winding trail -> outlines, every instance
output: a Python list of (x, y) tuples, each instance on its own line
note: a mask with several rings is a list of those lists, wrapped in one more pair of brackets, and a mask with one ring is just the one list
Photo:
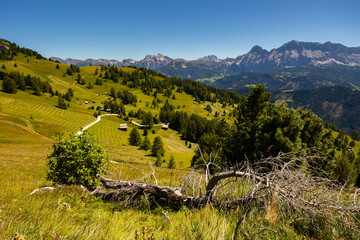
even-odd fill
[[(76, 133), (76, 135), (80, 135), (82, 132), (95, 124), (100, 121), (103, 116), (116, 116), (119, 114), (104, 114), (99, 116), (98, 116), (96, 120), (93, 122), (89, 124), (84, 127), (83, 128), (83, 129)], [(141, 125), (141, 124), (134, 122), (136, 121), (131, 120), (129, 123), (133, 124), (140, 127), (147, 127), (147, 125)], [(165, 123), (162, 123), (153, 125), (154, 126), (159, 126), (164, 124)]]
[(19, 124), (8, 121), (2, 120), (0, 120), (0, 123), (8, 124), (11, 125), (21, 128), (26, 131), (33, 135), (34, 135), (46, 141), (51, 141), (53, 140), (36, 132), (32, 127), (32, 124), (31, 127), (29, 127)]
[(76, 135), (80, 135), (82, 132), (95, 124), (100, 121), (103, 116), (116, 116), (119, 114), (104, 114), (99, 116), (98, 115), (97, 119), (93, 122), (89, 124), (84, 127), (83, 128), (83, 129), (76, 133)]

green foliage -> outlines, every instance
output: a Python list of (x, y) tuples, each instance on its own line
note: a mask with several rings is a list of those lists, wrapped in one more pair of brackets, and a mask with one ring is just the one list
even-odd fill
[(2, 68), (2, 69), (6, 69), (5, 65), (3, 63)]
[(163, 156), (164, 156), (165, 151), (163, 147), (163, 142), (160, 136), (156, 136), (153, 143), (151, 150), (151, 155), (156, 157), (159, 158)]
[(151, 113), (152, 112), (147, 112), (142, 116), (141, 120), (142, 118), (142, 124), (148, 126), (150, 129), (154, 124), (154, 118)]
[[(279, 99), (288, 99), (288, 106), (295, 109), (305, 107), (312, 110), (317, 115), (329, 123), (334, 124), (338, 127), (349, 133), (354, 132), (352, 136), (355, 140), (359, 134), (355, 132), (360, 130), (360, 113), (359, 109), (360, 97), (360, 91), (350, 89), (352, 88), (337, 86), (327, 87), (311, 89), (307, 89), (283, 93), (274, 95), (274, 100)], [(335, 130), (337, 130), (331, 126)]]
[(147, 136), (145, 136), (140, 146), (140, 149), (147, 151), (148, 150), (151, 148), (151, 143)]
[(47, 156), (49, 169), (47, 173), (47, 179), (52, 181), (57, 184), (64, 184), (68, 185), (75, 184), (80, 184), (91, 190), (98, 181), (97, 175), (103, 173), (108, 164), (103, 148), (101, 146), (92, 135), (85, 131), (79, 135), (75, 135), (71, 133), (66, 137), (62, 134), (56, 134), (54, 138), (54, 143), (52, 147), (53, 152)]
[(340, 184), (351, 183), (353, 179), (352, 171), (352, 167), (347, 158), (343, 156), (342, 155), (339, 159), (338, 157), (335, 163), (334, 175), (337, 180)]
[(88, 82), (88, 84), (87, 88), (89, 89), (93, 89), (93, 84), (90, 82)]
[(210, 113), (212, 113), (212, 109), (210, 105), (208, 104), (205, 108), (205, 110), (209, 112)]
[(159, 167), (163, 164), (162, 163), (161, 157), (157, 157), (155, 163), (153, 164), (157, 167)]
[(226, 89), (233, 88), (238, 89), (257, 84), (261, 84), (266, 85), (269, 90), (291, 90), (308, 89), (319, 88), (329, 86), (343, 86), (353, 88), (355, 86), (359, 86), (360, 80), (359, 76), (360, 68), (358, 67), (353, 67), (337, 65), (319, 66), (308, 65), (304, 66), (291, 68), (275, 68), (270, 70), (247, 72), (241, 73), (237, 75), (228, 76), (217, 80), (210, 85), (217, 87)]
[(97, 78), (95, 81), (95, 85), (102, 85), (102, 79)]
[[(198, 142), (200, 149), (198, 147), (195, 151), (195, 154), (192, 159), (191, 166), (203, 166), (204, 163), (202, 157), (203, 156), (206, 161), (209, 161), (210, 155), (213, 158), (217, 156), (221, 149), (222, 140), (220, 136), (213, 133), (204, 133)], [(221, 161), (219, 157), (217, 157), (216, 162), (217, 164), (221, 163), (218, 161)]]
[[(28, 75), (24, 76), (24, 74), (17, 71), (13, 71), (9, 73), (1, 72), (0, 70), (0, 79), (5, 79), (6, 76), (11, 79), (15, 82), (16, 86), (14, 87), (23, 91), (28, 87), (33, 90), (34, 90), (34, 95), (39, 95), (37, 96), (43, 95), (40, 93), (52, 93), (53, 91), (51, 86), (48, 81), (42, 81), (39, 77), (35, 77)], [(5, 82), (9, 80), (7, 79), (6, 78)]]
[(141, 143), (141, 136), (139, 132), (135, 126), (131, 131), (129, 137), (129, 144), (135, 146), (139, 146)]
[(58, 107), (62, 109), (67, 109), (67, 106), (65, 102), (63, 97), (60, 95), (58, 97)]
[(59, 69), (60, 68), (59, 64), (56, 64), (56, 69)]
[(0, 60), (13, 60), (13, 57), (19, 55), (17, 54), (21, 53), (27, 56), (35, 56), (37, 60), (38, 59), (45, 59), (42, 55), (37, 52), (30, 49), (25, 48), (21, 48), (14, 43), (8, 41), (3, 39), (0, 39), (0, 45), (3, 45), (7, 47), (1, 47), (0, 50)]
[(174, 158), (172, 154), (169, 160), (168, 167), (168, 168), (172, 169), (176, 167), (175, 159)]
[(15, 94), (17, 92), (17, 88), (16, 84), (14, 80), (6, 76), (5, 76), (3, 80), (2, 87), (4, 92), (12, 94)]
[[(275, 156), (280, 152), (296, 152), (302, 149), (309, 148), (315, 148), (323, 157), (329, 157), (329, 147), (332, 141), (332, 137), (329, 131), (325, 130), (322, 121), (315, 115), (308, 111), (297, 111), (287, 108), (283, 105), (275, 105), (268, 102), (270, 96), (265, 91), (264, 87), (259, 85), (252, 88), (251, 91), (235, 112), (236, 120), (236, 128), (227, 140), (224, 149), (223, 154), (228, 164), (232, 166), (239, 162), (249, 159), (251, 163), (256, 161), (261, 158), (271, 156)], [(328, 161), (319, 163), (323, 169), (327, 169), (332, 163)]]
[(70, 95), (72, 98), (74, 95), (74, 93), (72, 88), (68, 88), (68, 91), (67, 91)]
[(113, 86), (110, 90), (110, 96), (114, 97), (115, 99), (116, 97), (116, 91), (114, 87)]

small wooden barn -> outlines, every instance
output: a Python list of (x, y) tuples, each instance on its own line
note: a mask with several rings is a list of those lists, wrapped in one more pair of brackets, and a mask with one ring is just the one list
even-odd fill
[(169, 128), (168, 124), (163, 124), (165, 125), (162, 125), (161, 129), (167, 130)]
[(127, 124), (120, 124), (120, 125), (119, 129), (125, 131), (127, 131)]

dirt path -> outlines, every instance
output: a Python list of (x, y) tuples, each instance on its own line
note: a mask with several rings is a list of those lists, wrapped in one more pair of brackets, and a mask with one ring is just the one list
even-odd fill
[(48, 141), (52, 141), (51, 139), (44, 136), (38, 133), (31, 128), (23, 125), (11, 122), (10, 121), (0, 120), (1, 123), (3, 123), (15, 126), (21, 128), (25, 130), (31, 134), (39, 137), (44, 140)]
[(103, 116), (116, 116), (119, 114), (106, 114), (98, 116), (96, 120), (93, 122), (89, 124), (82, 128), (82, 130), (80, 130), (80, 131), (76, 133), (76, 135), (80, 135), (82, 132), (95, 124), (100, 121)]
[[(69, 85), (69, 83), (62, 80), (54, 76), (50, 75), (47, 76), (47, 77), (52, 80), (66, 87), (70, 86)], [(72, 86), (73, 86), (83, 91), (86, 91), (80, 87), (73, 84)]]

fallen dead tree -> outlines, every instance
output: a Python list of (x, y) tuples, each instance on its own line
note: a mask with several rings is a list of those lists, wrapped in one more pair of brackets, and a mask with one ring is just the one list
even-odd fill
[[(248, 207), (252, 201), (262, 202), (268, 205), (276, 199), (277, 211), (295, 213), (310, 221), (315, 217), (321, 217), (334, 224), (341, 222), (348, 228), (358, 231), (360, 207), (358, 197), (358, 190), (350, 190), (330, 179), (313, 163), (320, 158), (316, 155), (304, 157), (299, 154), (290, 153), (263, 159), (252, 165), (248, 164), (238, 166), (238, 170), (226, 171), (210, 175), (208, 169), (211, 161), (206, 163), (205, 191), (203, 195), (201, 190), (205, 181), (191, 181), (191, 177), (177, 188), (169, 186), (160, 186), (156, 184), (143, 183), (128, 181), (115, 180), (101, 177), (102, 186), (97, 187), (91, 194), (97, 196), (101, 196), (104, 200), (113, 202), (126, 201), (135, 204), (145, 197), (147, 199), (151, 198), (157, 201), (165, 201), (171, 204), (186, 206), (190, 208), (200, 208), (210, 204), (218, 208), (232, 208), (240, 205), (246, 206), (245, 215)], [(189, 189), (193, 190), (193, 195), (189, 194)], [(195, 193), (194, 189), (200, 189)], [(156, 181), (154, 170), (153, 175)]]

